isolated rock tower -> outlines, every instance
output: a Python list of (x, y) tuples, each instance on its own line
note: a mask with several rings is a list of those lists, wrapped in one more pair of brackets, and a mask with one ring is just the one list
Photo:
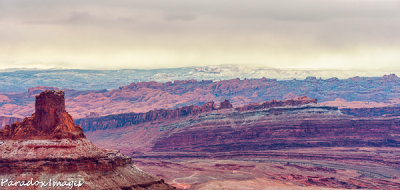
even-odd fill
[(54, 90), (48, 90), (43, 92), (36, 96), (35, 109), (35, 113), (30, 117), (25, 118), (22, 122), (16, 122), (10, 126), (6, 126), (4, 130), (0, 131), (0, 136), (3, 139), (52, 139), (71, 138), (69, 139), (85, 138), (82, 128), (74, 124), (73, 118), (66, 112), (65, 108), (65, 104), (64, 91)]

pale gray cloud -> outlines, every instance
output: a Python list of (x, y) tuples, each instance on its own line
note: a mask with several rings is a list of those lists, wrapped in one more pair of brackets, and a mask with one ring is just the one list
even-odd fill
[(65, 10), (85, 10), (89, 12), (98, 10), (107, 9), (113, 10), (126, 9), (133, 11), (138, 10), (146, 10), (163, 12), (169, 15), (195, 15), (212, 16), (226, 18), (266, 18), (282, 20), (290, 20), (299, 21), (297, 20), (309, 21), (344, 18), (391, 18), (400, 16), (399, 5), (399, 0), (338, 0), (333, 1), (323, 0), (282, 0), (278, 1), (268, 0), (241, 0), (237, 1), (221, 0), (205, 0), (201, 1), (187, 0), (116, 0), (112, 1), (94, 0), (79, 1), (73, 0), (38, 0), (34, 1), (24, 0), (2, 0), (0, 8), (12, 15), (30, 15), (31, 13), (46, 12), (52, 13), (53, 11), (62, 12)]
[[(380, 66), (389, 67), (400, 58), (393, 53), (400, 51), (400, 0), (239, 0), (235, 1), (229, 0), (111, 0), (0, 0), (0, 51), (9, 53), (0, 56), (0, 67), (5, 67), (5, 62), (24, 64), (24, 58), (26, 63), (38, 62), (43, 63), (68, 62), (72, 65), (83, 64), (83, 67), (108, 67), (93, 63), (97, 61), (119, 59), (122, 67), (141, 67), (140, 62), (145, 62), (160, 66), (162, 61), (167, 65), (176, 66), (181, 63), (186, 65), (203, 64), (244, 63), (249, 62), (266, 66), (302, 67), (302, 65), (315, 67), (321, 65), (328, 68), (332, 63), (336, 67), (360, 67), (361, 62), (376, 63), (380, 56), (384, 62)], [(335, 60), (325, 65), (326, 59)], [(40, 57), (49, 53), (53, 53), (47, 57)], [(38, 51), (43, 52), (34, 54), (30, 51)]]
[(165, 15), (165, 19), (168, 20), (176, 21), (178, 20), (187, 21), (191, 21), (196, 19), (198, 17), (194, 14), (190, 13), (168, 13)]

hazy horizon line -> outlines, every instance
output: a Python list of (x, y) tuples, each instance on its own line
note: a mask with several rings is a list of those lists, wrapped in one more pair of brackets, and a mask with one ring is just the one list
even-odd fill
[(44, 70), (42, 71), (49, 70), (79, 70), (102, 71), (107, 71), (130, 70), (165, 70), (173, 69), (196, 68), (214, 68), (212, 67), (219, 68), (245, 68), (251, 69), (274, 70), (285, 70), (290, 71), (288, 70), (309, 71), (347, 71), (352, 72), (350, 71), (357, 72), (355, 71), (364, 72), (380, 72), (378, 73), (387, 72), (400, 72), (400, 68), (398, 69), (389, 69), (385, 68), (377, 69), (379, 68), (374, 69), (348, 68), (350, 67), (342, 68), (338, 68), (332, 67), (328, 68), (324, 67), (317, 68), (313, 67), (280, 67), (258, 66), (246, 66), (238, 64), (216, 64), (214, 65), (190, 66), (178, 66), (166, 67), (144, 68), (140, 67), (134, 68), (136, 67), (117, 68), (113, 69), (103, 68), (94, 68), (86, 67), (88, 68), (72, 67), (59, 67), (61, 66), (53, 67), (18, 67), (0, 68), (0, 72), (12, 71), (23, 70)]

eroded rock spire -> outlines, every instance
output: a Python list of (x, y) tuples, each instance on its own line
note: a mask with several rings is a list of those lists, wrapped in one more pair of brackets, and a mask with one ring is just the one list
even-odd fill
[(0, 136), (4, 139), (40, 139), (63, 138), (72, 138), (72, 139), (85, 137), (81, 127), (75, 125), (73, 120), (71, 116), (66, 112), (65, 107), (64, 91), (58, 90), (46, 90), (36, 96), (35, 109), (35, 113), (30, 117), (25, 118), (22, 122), (16, 122), (10, 126), (6, 126), (5, 129), (0, 131)]

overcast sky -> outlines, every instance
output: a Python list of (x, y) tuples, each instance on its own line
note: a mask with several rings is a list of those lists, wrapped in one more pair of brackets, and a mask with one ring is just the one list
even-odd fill
[(250, 0), (83, 0), (0, 0), (0, 69), (21, 67), (38, 68), (51, 68), (55, 67), (101, 69), (177, 67), (228, 64), (247, 64), (252, 66), (286, 68), (320, 68), (400, 70), (400, 0)]

